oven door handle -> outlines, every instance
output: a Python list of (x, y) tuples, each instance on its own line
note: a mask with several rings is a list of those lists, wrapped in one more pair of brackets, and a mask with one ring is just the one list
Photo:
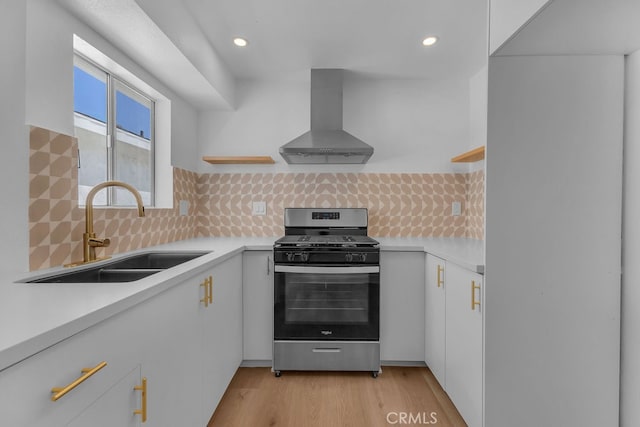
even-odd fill
[(278, 265), (274, 265), (274, 272), (279, 273), (300, 273), (323, 274), (356, 274), (379, 273), (380, 269), (379, 266), (342, 266), (338, 267), (316, 266), (300, 266)]

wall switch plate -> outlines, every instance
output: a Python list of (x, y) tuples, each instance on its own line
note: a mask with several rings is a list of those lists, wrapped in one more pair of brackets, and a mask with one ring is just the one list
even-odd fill
[(186, 200), (180, 200), (179, 203), (179, 215), (182, 216), (186, 216), (188, 215), (189, 207), (189, 202)]
[(257, 216), (262, 216), (266, 215), (266, 202), (262, 201), (256, 201), (252, 202), (252, 215)]
[(461, 214), (461, 202), (457, 201), (453, 201), (455, 202), (452, 202), (452, 216), (460, 216)]

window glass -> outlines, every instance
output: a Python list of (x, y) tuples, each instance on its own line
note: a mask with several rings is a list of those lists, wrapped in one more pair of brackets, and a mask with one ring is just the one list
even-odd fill
[[(152, 185), (150, 170), (151, 172), (153, 167), (153, 152), (151, 142), (152, 117), (151, 113), (153, 105), (150, 100), (138, 94), (133, 90), (119, 81), (115, 81), (115, 102), (116, 130), (114, 169), (114, 179), (126, 182), (134, 186), (140, 193), (146, 206), (151, 203)], [(136, 203), (132, 194), (126, 190), (117, 189), (114, 195), (114, 204), (131, 205)]]
[[(78, 189), (79, 203), (84, 204), (87, 194), (93, 186), (101, 182), (112, 179), (125, 182), (135, 187), (140, 193), (146, 206), (153, 205), (154, 161), (154, 102), (148, 97), (81, 57), (76, 55), (74, 62), (74, 122), (79, 151), (78, 178)], [(121, 188), (111, 187), (97, 193), (93, 205), (131, 206), (136, 204), (132, 194)]]
[[(108, 154), (107, 123), (108, 118), (107, 73), (76, 57), (74, 68), (74, 119), (75, 133), (78, 143), (78, 196), (80, 204), (84, 204), (87, 194), (92, 187), (108, 179)], [(94, 205), (107, 205), (107, 191), (100, 191), (94, 199)]]

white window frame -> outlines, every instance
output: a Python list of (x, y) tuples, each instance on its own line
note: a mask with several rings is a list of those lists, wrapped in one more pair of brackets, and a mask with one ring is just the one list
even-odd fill
[(154, 208), (173, 208), (173, 168), (171, 164), (171, 100), (152, 86), (107, 56), (75, 34), (73, 38), (73, 48), (75, 53), (109, 72), (128, 85), (133, 87), (155, 101), (154, 122), (154, 146), (153, 167), (154, 171), (153, 192)]

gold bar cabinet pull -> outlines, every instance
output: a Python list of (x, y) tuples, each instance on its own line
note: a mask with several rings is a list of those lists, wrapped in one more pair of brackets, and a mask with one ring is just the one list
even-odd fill
[(141, 391), (141, 409), (134, 410), (134, 415), (141, 415), (141, 421), (144, 423), (147, 419), (147, 378), (143, 376), (142, 380), (142, 384), (139, 386), (134, 386), (134, 390)]
[(441, 287), (444, 283), (444, 281), (442, 278), (442, 274), (444, 271), (443, 267), (440, 265), (438, 265), (437, 268), (437, 287)]
[(474, 281), (472, 279), (471, 284), (471, 310), (474, 311), (476, 306), (480, 306), (480, 301), (476, 301), (475, 297), (476, 293), (476, 290), (480, 290), (480, 285), (476, 285)]
[(211, 275), (210, 275), (207, 280), (208, 280), (208, 284), (209, 290), (208, 300), (209, 304), (212, 304), (213, 300), (213, 287), (212, 289), (213, 283), (213, 279)]
[(204, 287), (204, 298), (199, 300), (201, 301), (200, 302), (204, 303), (205, 307), (208, 307), (209, 303), (209, 288), (208, 281), (206, 278), (201, 284), (200, 282), (200, 287)]
[(51, 392), (54, 393), (51, 397), (51, 401), (56, 401), (68, 393), (86, 380), (107, 365), (106, 361), (104, 361), (92, 368), (83, 368), (81, 371), (83, 375), (71, 383), (64, 387), (55, 387), (51, 389)]

